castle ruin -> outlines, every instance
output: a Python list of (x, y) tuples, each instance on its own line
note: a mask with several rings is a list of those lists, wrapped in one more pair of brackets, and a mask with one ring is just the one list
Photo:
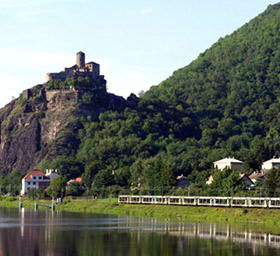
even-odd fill
[[(48, 82), (57, 81), (65, 81), (68, 77), (75, 80), (79, 78), (90, 78), (91, 83), (92, 89), (97, 88), (103, 88), (106, 93), (106, 81), (103, 75), (100, 75), (100, 65), (94, 62), (85, 63), (85, 53), (80, 51), (76, 55), (76, 65), (64, 69), (64, 71), (57, 73), (47, 73), (47, 80)], [(76, 104), (83, 94), (89, 90), (91, 90), (91, 88), (83, 87), (83, 85), (76, 85), (72, 86), (63, 85), (61, 86), (50, 83), (49, 87), (47, 83), (45, 89), (45, 95), (47, 102), (47, 106), (49, 109), (56, 108), (62, 108), (67, 107), (71, 104)]]
[(73, 79), (90, 77), (91, 78), (95, 79), (103, 77), (104, 79), (104, 76), (100, 76), (100, 65), (97, 63), (93, 62), (85, 63), (85, 53), (84, 53), (80, 51), (76, 55), (76, 65), (73, 66), (69, 68), (65, 68), (64, 71), (57, 73), (47, 73), (47, 81), (55, 80), (59, 80), (64, 81), (68, 78), (73, 78)]

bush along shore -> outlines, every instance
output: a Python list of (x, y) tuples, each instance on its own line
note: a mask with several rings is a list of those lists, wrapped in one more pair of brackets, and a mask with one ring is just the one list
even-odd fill
[[(68, 199), (64, 200), (63, 203), (56, 205), (56, 210), (60, 211), (82, 213), (111, 214), (120, 216), (141, 217), (151, 217), (158, 218), (170, 221), (189, 222), (225, 223), (259, 225), (263, 226), (266, 231), (273, 233), (279, 233), (280, 227), (279, 210), (275, 209), (256, 209), (209, 207), (176, 206), (166, 205), (134, 205), (118, 204), (117, 199), (113, 198), (111, 199), (78, 199), (74, 200)], [(19, 207), (19, 201), (15, 198), (9, 197), (0, 199), (0, 207), (16, 208)], [(43, 200), (36, 201), (30, 200), (23, 200), (22, 204), (24, 208), (33, 209), (35, 202), (37, 202), (51, 205), (51, 201)], [(45, 210), (47, 208), (41, 208)]]

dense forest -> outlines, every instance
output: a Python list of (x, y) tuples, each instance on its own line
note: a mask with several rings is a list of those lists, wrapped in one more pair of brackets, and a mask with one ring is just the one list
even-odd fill
[[(88, 194), (115, 194), (120, 192), (151, 193), (164, 193), (172, 191), (178, 175), (184, 174), (193, 182), (192, 189), (197, 192), (204, 189), (203, 184), (212, 171), (212, 162), (225, 157), (231, 156), (244, 161), (247, 174), (260, 169), (262, 162), (280, 153), (280, 3), (269, 7), (266, 11), (230, 35), (221, 39), (189, 65), (177, 71), (170, 77), (157, 86), (152, 88), (137, 99), (137, 103), (122, 110), (109, 110), (101, 113), (97, 120), (89, 116), (80, 116), (78, 122), (80, 128), (72, 136), (80, 143), (76, 151), (64, 149), (64, 153), (49, 161), (41, 163), (42, 167), (59, 169), (67, 178), (74, 178), (81, 175), (84, 179), (83, 191)], [(238, 178), (229, 172), (219, 183), (226, 182), (222, 189)], [(233, 188), (230, 184), (225, 195)]]

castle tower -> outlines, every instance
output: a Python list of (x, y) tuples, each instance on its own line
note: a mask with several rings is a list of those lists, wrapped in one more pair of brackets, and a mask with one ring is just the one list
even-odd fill
[(79, 51), (76, 55), (76, 63), (79, 69), (80, 68), (84, 68), (85, 66), (85, 53), (84, 53), (80, 51), (80, 53)]

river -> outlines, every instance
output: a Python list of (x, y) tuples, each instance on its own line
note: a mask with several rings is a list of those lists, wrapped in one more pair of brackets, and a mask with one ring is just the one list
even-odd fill
[(65, 213), (53, 213), (49, 210), (40, 211), (0, 209), (0, 256), (35, 256), (39, 255), (46, 256), (81, 256), (94, 255), (103, 256), (108, 255), (121, 256), (125, 255), (132, 256), (147, 256), (151, 255), (162, 256), (191, 255), (195, 256), (206, 255), (220, 256), (233, 255), (243, 256), (255, 255), (280, 256), (280, 236), (262, 232), (261, 228), (223, 224), (176, 223), (157, 219), (119, 217), (107, 215), (96, 215)]

